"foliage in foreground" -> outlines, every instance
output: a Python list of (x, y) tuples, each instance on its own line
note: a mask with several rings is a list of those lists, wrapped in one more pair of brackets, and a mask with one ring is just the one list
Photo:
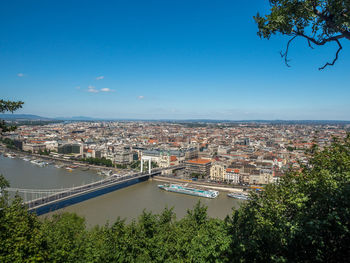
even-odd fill
[[(19, 198), (10, 205), (6, 192), (2, 191), (0, 217), (0, 262), (154, 262), (341, 262), (350, 257), (348, 246), (350, 239), (349, 227), (350, 223), (350, 136), (343, 141), (334, 143), (329, 147), (321, 151), (315, 148), (310, 157), (309, 165), (300, 172), (288, 174), (279, 185), (269, 185), (261, 195), (253, 194), (252, 199), (224, 220), (208, 218), (206, 208), (198, 204), (182, 220), (176, 220), (173, 209), (165, 209), (160, 215), (144, 211), (137, 220), (129, 224), (118, 218), (114, 224), (87, 229), (83, 219), (74, 214), (60, 214), (39, 222), (36, 216), (28, 214), (25, 208), (21, 207)], [(1, 176), (0, 184), (2, 189), (8, 185)]]

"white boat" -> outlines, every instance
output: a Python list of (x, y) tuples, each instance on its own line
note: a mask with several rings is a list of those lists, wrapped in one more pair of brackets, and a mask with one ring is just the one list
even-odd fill
[(41, 167), (45, 166), (47, 164), (45, 162), (38, 160), (33, 160), (30, 162)]
[(112, 175), (112, 170), (101, 170), (96, 174), (104, 176), (108, 176)]
[(227, 196), (233, 198), (243, 200), (250, 200), (249, 196), (247, 194), (239, 193), (230, 193), (228, 194), (227, 195)]
[(197, 189), (192, 187), (188, 187), (187, 185), (169, 184), (166, 184), (162, 185), (158, 185), (158, 187), (162, 189), (167, 191), (185, 194), (202, 197), (211, 198), (216, 198), (219, 194), (219, 192), (214, 190), (207, 190)]

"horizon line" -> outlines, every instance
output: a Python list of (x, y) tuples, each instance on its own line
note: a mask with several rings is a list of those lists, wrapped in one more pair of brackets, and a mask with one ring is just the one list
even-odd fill
[(46, 117), (34, 114), (29, 114), (25, 113), (21, 114), (11, 113), (2, 113), (0, 116), (13, 116), (13, 118), (20, 115), (37, 117), (43, 119), (47, 119), (48, 121), (53, 120), (51, 121), (57, 120), (86, 121), (115, 121), (119, 120), (140, 121), (205, 121), (228, 122), (349, 122), (350, 124), (350, 120), (334, 119), (224, 119), (202, 118), (178, 118), (180, 119), (172, 118), (122, 118), (124, 117), (118, 118), (106, 118), (96, 117), (82, 116), (60, 117)]

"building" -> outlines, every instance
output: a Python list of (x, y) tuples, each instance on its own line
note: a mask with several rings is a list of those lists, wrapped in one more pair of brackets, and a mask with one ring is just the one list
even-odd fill
[[(164, 155), (166, 154), (162, 155), (159, 161), (159, 166), (160, 168), (164, 168), (180, 164), (176, 156)], [(168, 169), (170, 170), (166, 170), (162, 171), (162, 174), (171, 174), (172, 172), (172, 170)]]
[(251, 184), (256, 185), (254, 184), (263, 185), (268, 184), (273, 182), (273, 174), (271, 170), (266, 169), (262, 169), (260, 170), (255, 170), (249, 177), (249, 184)]
[(225, 180), (227, 183), (236, 184), (240, 184), (242, 180), (239, 169), (228, 168), (227, 167), (225, 176)]
[(133, 156), (132, 152), (124, 150), (120, 150), (122, 151), (116, 151), (114, 154), (114, 161), (116, 164), (127, 165), (125, 164), (130, 164), (133, 160)]
[(58, 142), (56, 141), (47, 141), (45, 142), (46, 148), (47, 150), (52, 151), (58, 151)]
[(37, 153), (46, 149), (46, 145), (44, 143), (40, 142), (33, 141), (29, 143), (23, 143), (22, 146), (23, 151), (31, 152), (33, 153)]
[(14, 146), (20, 150), (23, 150), (23, 141), (19, 140), (13, 140)]
[(215, 163), (211, 166), (210, 171), (210, 180), (215, 181), (221, 181), (221, 182), (225, 181), (226, 169), (225, 165), (219, 163)]
[(185, 150), (185, 160), (189, 160), (193, 159), (198, 158), (198, 149), (194, 147), (193, 148), (189, 148)]
[(71, 154), (73, 153), (78, 154), (82, 154), (82, 145), (78, 144), (63, 144), (65, 145), (58, 146), (58, 153), (63, 154)]
[(207, 159), (195, 159), (191, 160), (185, 161), (185, 173), (189, 176), (191, 177), (193, 174), (204, 177), (209, 177), (210, 175), (210, 173), (211, 161)]

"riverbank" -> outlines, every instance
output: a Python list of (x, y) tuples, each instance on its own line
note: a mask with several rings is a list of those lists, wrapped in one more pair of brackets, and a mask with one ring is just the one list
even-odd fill
[(120, 169), (112, 167), (93, 165), (77, 160), (72, 160), (63, 158), (59, 158), (48, 155), (42, 155), (34, 153), (31, 153), (13, 149), (7, 149), (6, 146), (2, 145), (0, 149), (0, 153), (14, 153), (19, 157), (30, 156), (34, 158), (37, 158), (49, 161), (53, 161), (53, 162), (70, 166), (77, 166), (81, 168), (86, 168), (98, 171), (105, 170), (111, 170), (113, 174), (114, 173), (123, 174), (133, 171), (129, 169)]

